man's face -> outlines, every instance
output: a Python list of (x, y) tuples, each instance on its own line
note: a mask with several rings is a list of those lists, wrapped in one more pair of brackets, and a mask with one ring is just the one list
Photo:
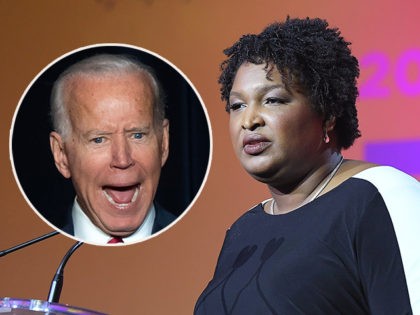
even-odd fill
[(95, 225), (108, 234), (126, 236), (132, 234), (142, 223), (147, 212), (153, 201), (160, 175), (160, 171), (168, 156), (168, 123), (166, 119), (159, 127), (154, 121), (153, 96), (148, 77), (137, 73), (129, 74), (109, 74), (97, 76), (77, 76), (69, 80), (65, 97), (72, 128), (68, 137), (64, 139), (55, 132), (51, 133), (50, 140), (57, 168), (65, 178), (71, 178), (76, 191), (78, 201), (81, 207)]

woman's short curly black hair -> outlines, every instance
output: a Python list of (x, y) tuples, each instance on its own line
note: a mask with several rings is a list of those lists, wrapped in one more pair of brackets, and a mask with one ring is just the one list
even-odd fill
[[(229, 96), (237, 70), (245, 62), (260, 64), (275, 65), (285, 80), (285, 85), (295, 84), (307, 97), (316, 111), (326, 119), (335, 117), (336, 121), (335, 129), (338, 141), (338, 146), (345, 149), (351, 146), (356, 138), (360, 137), (357, 114), (355, 103), (358, 95), (357, 80), (359, 73), (358, 61), (351, 53), (349, 47), (350, 43), (344, 40), (338, 28), (329, 28), (327, 21), (317, 18), (312, 18), (301, 19), (288, 17), (285, 22), (268, 25), (260, 34), (250, 34), (242, 36), (233, 46), (224, 50), (224, 54), (228, 57), (221, 65), (222, 72), (219, 79), (222, 100), (227, 101), (226, 109), (229, 113)], [(268, 70), (267, 75), (271, 75)]]

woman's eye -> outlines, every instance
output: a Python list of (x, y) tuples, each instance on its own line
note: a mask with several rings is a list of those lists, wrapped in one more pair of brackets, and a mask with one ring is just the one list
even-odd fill
[(283, 100), (279, 98), (274, 97), (270, 97), (266, 99), (265, 103), (268, 104), (283, 103), (284, 103), (284, 100)]
[(229, 109), (232, 111), (238, 110), (238, 109), (242, 108), (244, 104), (242, 103), (237, 102), (237, 103), (230, 104)]

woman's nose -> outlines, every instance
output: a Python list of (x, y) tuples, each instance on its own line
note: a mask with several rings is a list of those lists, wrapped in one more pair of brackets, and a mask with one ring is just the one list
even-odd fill
[(264, 120), (259, 109), (252, 105), (247, 107), (243, 110), (242, 128), (244, 129), (251, 130), (255, 130), (255, 129), (264, 125)]

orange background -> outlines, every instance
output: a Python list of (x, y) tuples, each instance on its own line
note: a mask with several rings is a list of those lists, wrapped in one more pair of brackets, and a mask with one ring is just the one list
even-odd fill
[[(213, 154), (209, 176), (200, 196), (187, 215), (174, 227), (158, 237), (140, 244), (119, 248), (107, 248), (84, 245), (73, 256), (67, 265), (63, 291), (59, 302), (113, 314), (191, 314), (197, 297), (211, 278), (225, 231), (238, 216), (257, 202), (268, 197), (266, 187), (254, 181), (241, 169), (231, 149), (227, 125), (228, 117), (219, 98), (217, 80), (223, 50), (245, 33), (260, 32), (268, 23), (287, 17), (321, 17), (340, 28), (345, 38), (351, 41), (354, 54), (360, 58), (371, 52), (384, 52), (389, 58), (391, 67), (383, 83), (389, 87), (390, 95), (385, 99), (361, 99), (358, 105), (361, 131), (363, 135), (352, 149), (345, 153), (346, 157), (362, 159), (365, 142), (391, 139), (420, 139), (420, 96), (404, 95), (396, 86), (393, 74), (396, 61), (406, 50), (420, 48), (418, 25), (420, 6), (416, 0), (403, 1), (363, 0), (348, 1), (272, 0), (257, 1), (140, 0), (16, 1), (0, 0), (1, 69), (0, 144), (0, 190), (1, 210), (0, 249), (4, 249), (50, 231), (50, 227), (37, 217), (25, 201), (15, 181), (9, 157), (9, 133), (15, 109), (24, 90), (34, 77), (49, 63), (66, 52), (85, 45), (116, 42), (140, 46), (159, 54), (173, 63), (187, 75), (199, 92), (206, 106), (211, 122), (213, 138)], [(46, 299), (51, 280), (61, 258), (74, 241), (60, 235), (0, 259), (0, 296)], [(410, 74), (412, 80), (420, 80), (420, 63)], [(371, 69), (362, 70), (360, 83), (369, 78)], [(31, 163), (31, 155), (28, 151), (27, 163)]]

